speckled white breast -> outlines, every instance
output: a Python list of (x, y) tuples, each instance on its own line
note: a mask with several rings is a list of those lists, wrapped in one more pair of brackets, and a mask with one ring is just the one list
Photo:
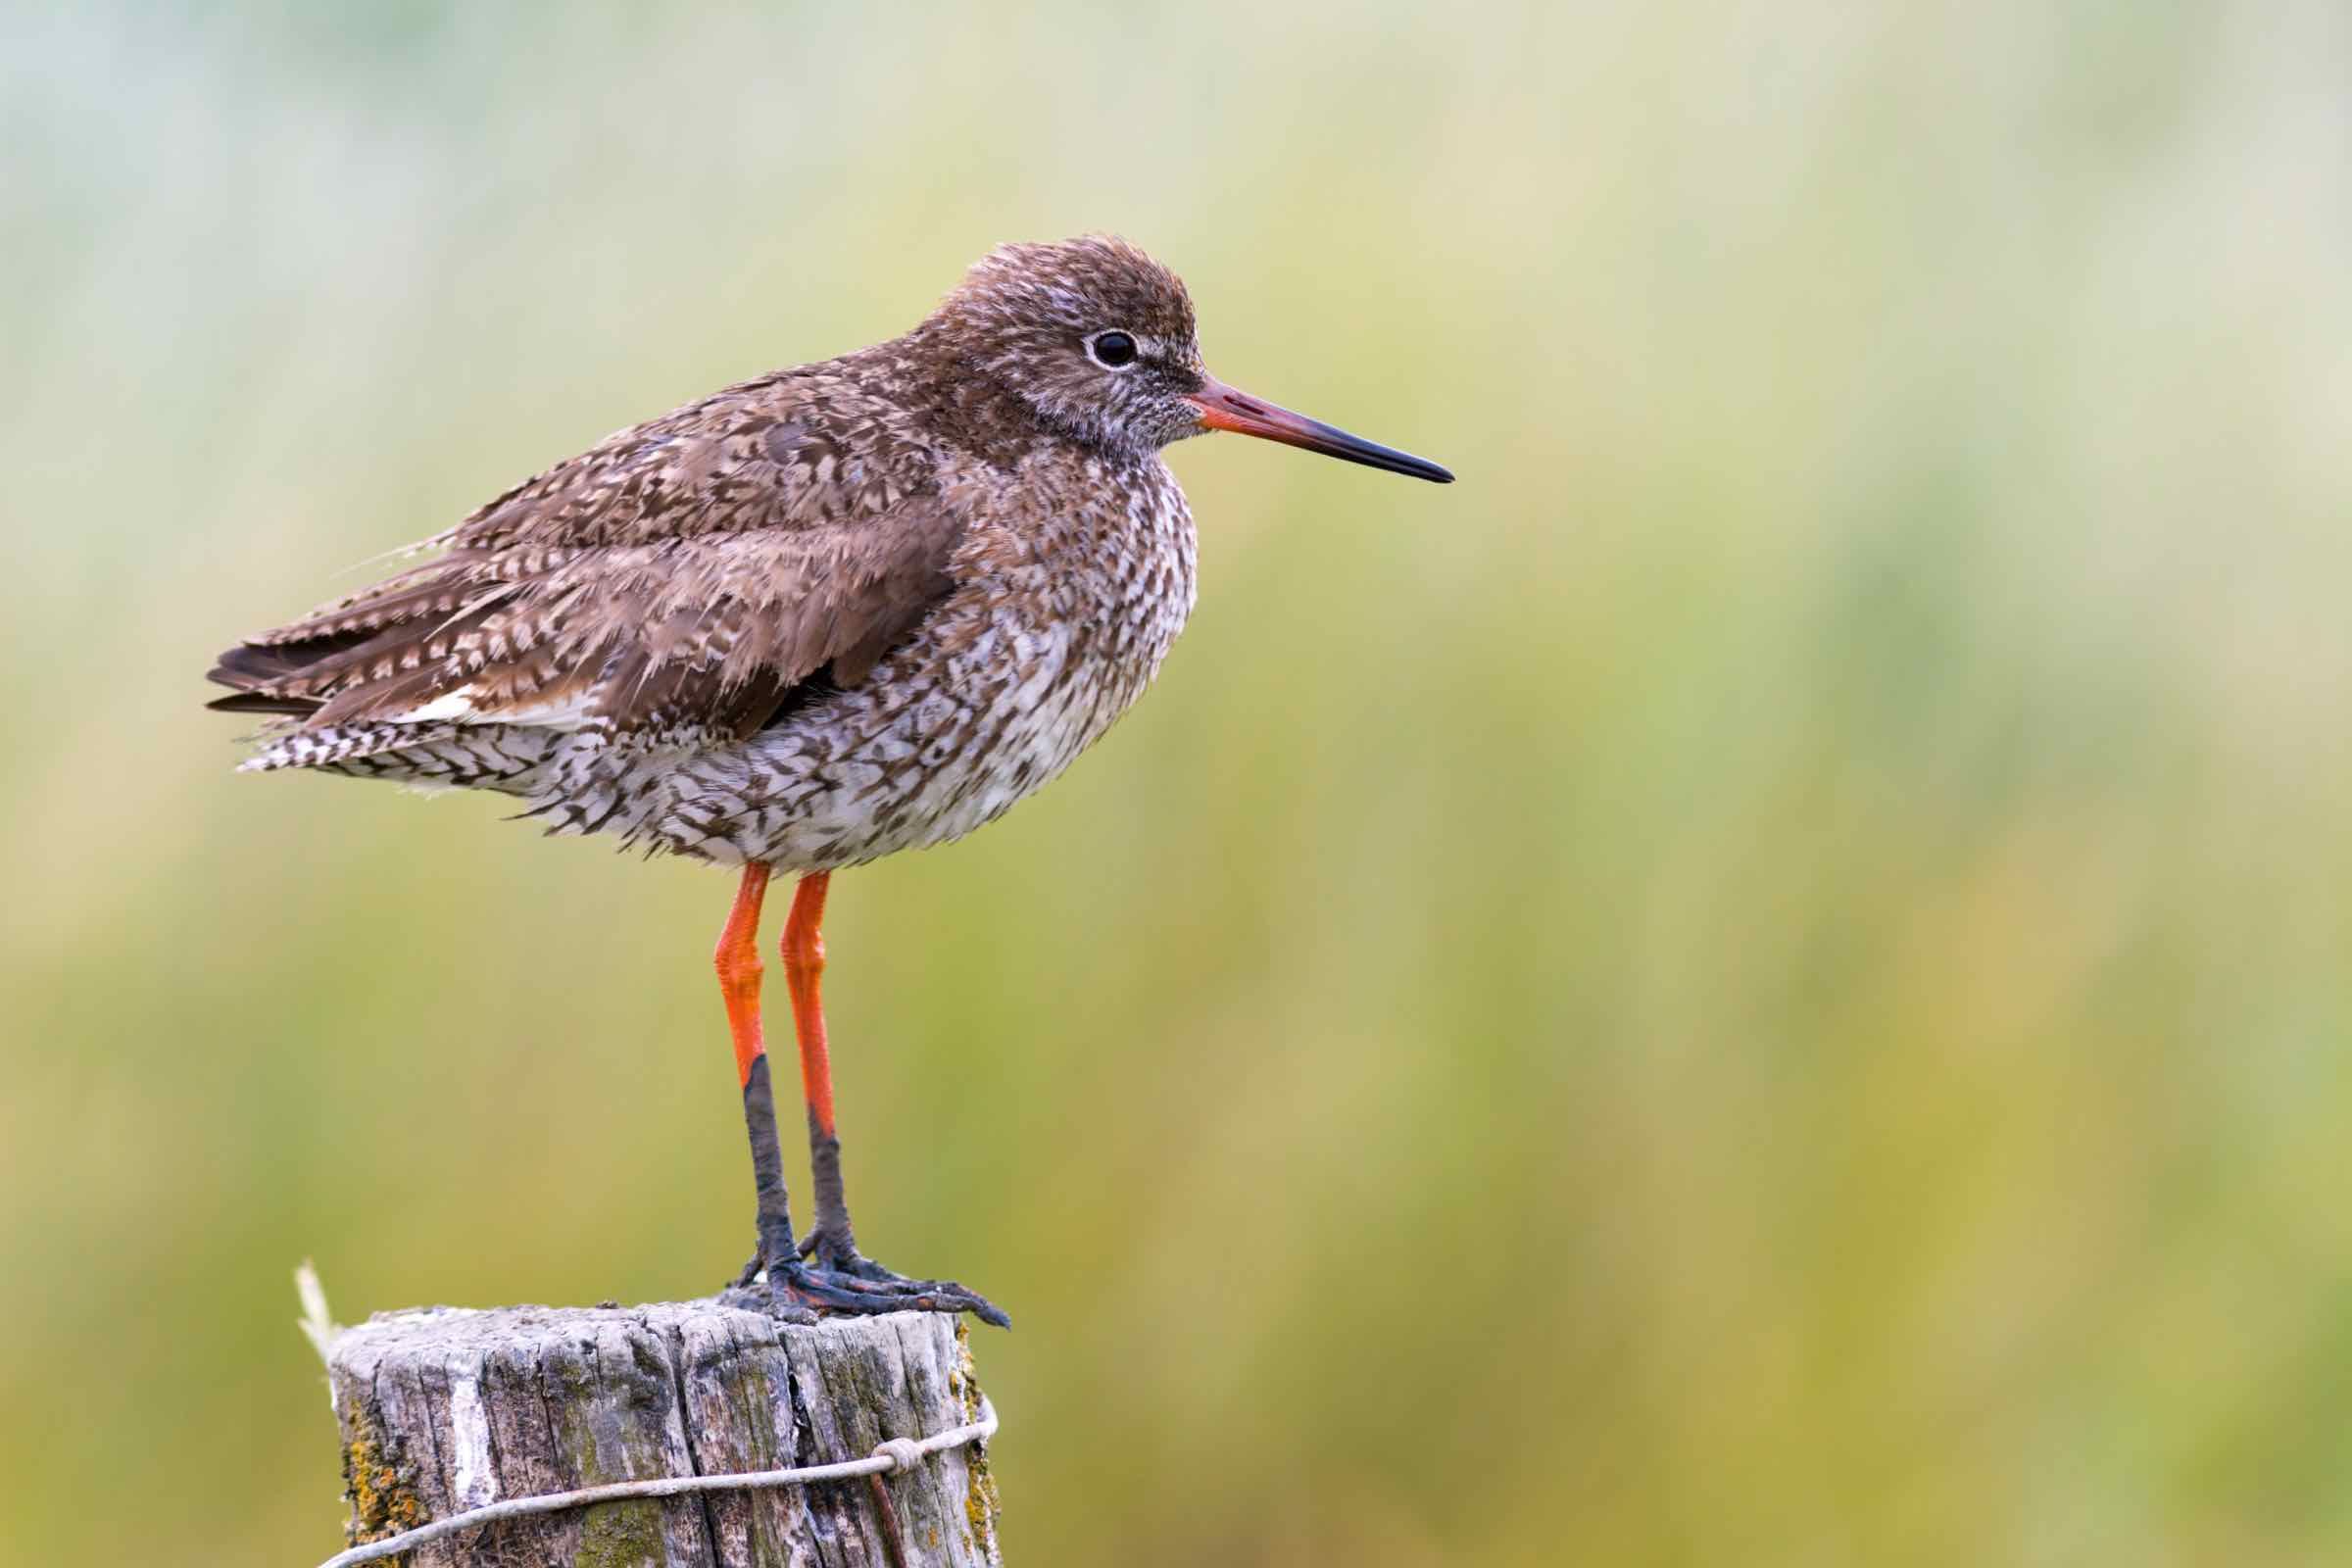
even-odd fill
[[(1196, 599), (1195, 539), (1188, 506), (1164, 464), (1092, 467), (1077, 506), (1020, 527), (982, 515), (956, 563), (959, 585), (910, 643), (878, 663), (863, 682), (741, 744), (668, 763), (646, 783), (625, 832), (676, 852), (726, 863), (762, 859), (783, 871), (834, 869), (956, 838), (993, 819), (1058, 774), (1142, 694), (1181, 629)], [(1003, 502), (1022, 500), (1017, 482)]]

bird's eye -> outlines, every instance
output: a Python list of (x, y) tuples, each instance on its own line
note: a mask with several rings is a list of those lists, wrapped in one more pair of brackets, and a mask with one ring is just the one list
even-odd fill
[(1114, 368), (1125, 367), (1136, 359), (1138, 352), (1137, 344), (1132, 336), (1122, 331), (1112, 330), (1100, 333), (1089, 340), (1087, 345), (1090, 356), (1099, 364)]

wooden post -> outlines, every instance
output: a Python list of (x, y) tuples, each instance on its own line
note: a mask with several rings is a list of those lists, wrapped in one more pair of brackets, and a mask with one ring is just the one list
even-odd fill
[[(981, 1399), (961, 1323), (937, 1313), (837, 1318), (802, 1328), (708, 1300), (622, 1308), (436, 1308), (385, 1314), (335, 1335), (327, 1348), (354, 1544), (373, 1541), (491, 1501), (628, 1480), (790, 1468), (866, 1457), (883, 1439), (927, 1437), (980, 1419)], [(501, 1522), (423, 1545), (408, 1558), (418, 1568), (575, 1564), (588, 1568), (975, 1568), (1000, 1564), (997, 1495), (982, 1447), (936, 1452), (907, 1472), (777, 1489), (635, 1499)]]

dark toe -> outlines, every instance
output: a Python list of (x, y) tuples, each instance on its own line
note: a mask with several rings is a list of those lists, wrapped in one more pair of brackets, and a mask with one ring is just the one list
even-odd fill
[(995, 1327), (1009, 1327), (1009, 1317), (981, 1295), (949, 1281), (906, 1279), (869, 1263), (865, 1269), (801, 1267), (786, 1274), (786, 1287), (810, 1303), (839, 1312), (869, 1314), (908, 1310), (954, 1313), (969, 1312)]

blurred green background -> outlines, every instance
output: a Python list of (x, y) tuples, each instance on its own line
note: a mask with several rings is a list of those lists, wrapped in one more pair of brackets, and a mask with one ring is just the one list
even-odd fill
[(504, 824), (507, 804), (300, 777), (233, 778), (235, 721), (199, 710), (213, 652), (362, 580), (355, 562), (440, 528), (524, 473), (723, 382), (902, 330), (994, 242), (1115, 228), (1187, 274), (1213, 368), (1242, 386), (1455, 466), (1446, 491), (1227, 438), (1174, 452), (1202, 527), (1201, 610), (1152, 698), (1064, 781), (975, 840), (839, 880), (829, 991), (859, 1228), (882, 1258), (988, 1289), (1020, 1326), (978, 1338), (1015, 1564), (2288, 1564), (2352, 1555), (2352, 15), (2328, 3), (1237, 6), (1157, 7), (73, 7), (0, 15), (0, 461), (3, 465), (0, 1021), (0, 1559), (301, 1564), (338, 1544), (336, 1446), (287, 1271), (315, 1256), (337, 1308), (671, 1298), (715, 1286), (750, 1241), (738, 1111), (709, 959), (728, 881)]

